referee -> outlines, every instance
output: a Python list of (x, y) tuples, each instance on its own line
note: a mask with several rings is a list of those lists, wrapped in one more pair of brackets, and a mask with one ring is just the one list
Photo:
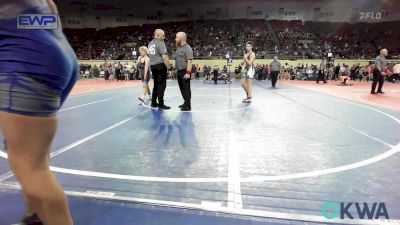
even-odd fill
[(281, 65), (279, 61), (277, 56), (275, 56), (273, 61), (272, 61), (270, 65), (271, 69), (271, 76), (272, 88), (275, 88), (276, 86), (276, 85), (280, 71)]
[(191, 48), (187, 43), (187, 37), (184, 32), (180, 32), (176, 34), (176, 41), (178, 48), (176, 54), (176, 61), (177, 77), (179, 86), (182, 96), (184, 100), (184, 104), (180, 105), (181, 111), (191, 111), (191, 96), (190, 83), (192, 66), (193, 56), (193, 52)]
[(325, 83), (327, 83), (327, 81), (325, 79), (325, 72), (327, 69), (327, 64), (326, 59), (323, 59), (319, 67), (318, 74), (316, 82), (318, 85), (320, 80), (321, 80)]
[[(386, 73), (385, 71), (387, 66), (387, 62), (386, 57), (388, 54), (388, 50), (386, 49), (382, 49), (380, 50), (380, 54), (375, 60), (375, 66), (373, 72), (373, 81), (371, 90), (371, 94), (375, 94), (379, 93), (380, 94), (384, 94), (384, 92), (382, 90), (383, 85), (384, 83), (384, 79), (386, 75)], [(379, 84), (377, 92), (375, 92), (376, 88), (376, 87), (379, 82)]]
[[(168, 71), (170, 67), (169, 59), (168, 54), (165, 43), (164, 44), (165, 35), (164, 31), (160, 29), (156, 29), (154, 34), (154, 38), (149, 44), (149, 53), (151, 70), (153, 75), (154, 83), (152, 99), (151, 107), (159, 107), (160, 109), (169, 110), (171, 107), (164, 105), (164, 94), (166, 87), (166, 83)], [(158, 98), (158, 103), (156, 102)]]

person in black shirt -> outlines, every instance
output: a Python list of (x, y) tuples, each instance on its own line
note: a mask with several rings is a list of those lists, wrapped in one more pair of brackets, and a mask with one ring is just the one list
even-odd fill
[(337, 80), (337, 79), (339, 75), (340, 69), (340, 65), (338, 64), (334, 69), (334, 75), (332, 76), (332, 80)]
[(213, 80), (214, 78), (214, 84), (217, 85), (218, 78), (219, 72), (219, 68), (216, 64), (213, 69), (213, 73), (214, 75)]
[(321, 79), (324, 83), (328, 83), (327, 82), (325, 79), (325, 75), (327, 67), (326, 62), (326, 61), (327, 60), (323, 59), (319, 67), (318, 72), (318, 76), (316, 81), (317, 85)]

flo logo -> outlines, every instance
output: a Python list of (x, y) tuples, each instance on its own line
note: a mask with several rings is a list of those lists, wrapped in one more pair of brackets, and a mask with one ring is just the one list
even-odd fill
[(322, 211), (322, 215), (327, 219), (334, 219), (340, 217), (340, 219), (354, 219), (356, 216), (354, 210), (359, 215), (357, 215), (359, 219), (367, 219), (371, 220), (376, 219), (390, 219), (388, 212), (386, 208), (385, 203), (373, 203), (372, 205), (367, 203), (356, 203), (352, 202), (346, 203), (340, 203), (328, 202), (323, 204)]

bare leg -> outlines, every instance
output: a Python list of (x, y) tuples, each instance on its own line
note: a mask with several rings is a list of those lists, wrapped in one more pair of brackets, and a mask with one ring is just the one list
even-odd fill
[[(32, 203), (33, 202), (30, 202), (28, 198), (25, 194), (26, 193), (22, 193), (24, 198), (25, 204), (26, 209), (25, 209), (27, 213), (35, 213), (34, 206)], [(5, 139), (3, 140), (6, 151), (7, 149), (7, 144), (5, 140)]]
[(247, 81), (244, 79), (242, 79), (241, 83), (243, 88), (246, 93), (246, 96), (248, 99), (249, 95), (247, 84)]
[(342, 84), (343, 82), (343, 76), (339, 76), (339, 80), (338, 84)]
[(31, 211), (37, 213), (42, 220), (47, 225), (72, 225), (72, 221), (64, 192), (49, 169), (49, 155), (51, 143), (54, 137), (57, 127), (57, 120), (54, 116), (45, 118), (22, 116), (0, 112), (0, 125), (7, 143), (7, 149), (11, 168), (21, 185), (24, 195), (27, 200), (27, 208)]
[(145, 84), (143, 84), (143, 98), (145, 98), (147, 94), (148, 88), (149, 87)]
[(253, 90), (252, 86), (253, 82), (252, 84), (253, 81), (250, 79), (246, 81), (247, 83), (248, 97), (248, 98), (252, 98), (252, 88)]
[(150, 95), (150, 89), (148, 84), (146, 84), (147, 92), (148, 95)]

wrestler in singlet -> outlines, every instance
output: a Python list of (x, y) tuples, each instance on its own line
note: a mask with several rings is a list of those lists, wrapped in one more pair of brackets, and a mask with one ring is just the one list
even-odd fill
[(57, 119), (56, 114), (63, 104), (74, 85), (78, 76), (78, 66), (76, 56), (64, 35), (59, 22), (57, 29), (17, 29), (18, 14), (44, 14), (57, 13), (57, 8), (52, 0), (0, 0), (0, 127), (3, 135), (11, 170), (20, 183), (26, 206), (26, 215), (19, 224), (24, 225), (69, 225), (73, 224), (68, 207), (67, 200), (63, 190), (50, 170), (50, 151), (57, 128)]
[(1, 0), (0, 5), (0, 111), (32, 116), (52, 116), (59, 110), (75, 83), (78, 75), (78, 66), (76, 56), (61, 30), (61, 26), (56, 29), (44, 30), (46, 29), (17, 29), (17, 14), (37, 14), (52, 13), (52, 12), (46, 0)]

